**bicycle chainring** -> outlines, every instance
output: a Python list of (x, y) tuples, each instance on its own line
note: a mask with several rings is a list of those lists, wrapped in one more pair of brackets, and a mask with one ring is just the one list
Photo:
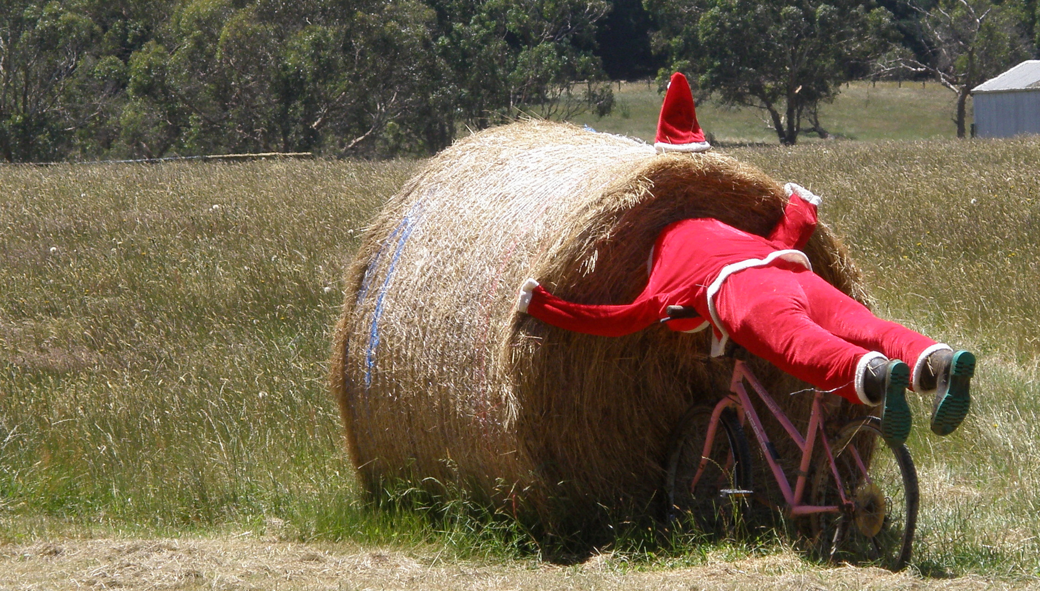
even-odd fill
[(886, 501), (883, 491), (874, 483), (864, 483), (857, 487), (854, 501), (855, 513), (855, 523), (861, 534), (868, 538), (873, 538), (882, 530), (886, 515)]

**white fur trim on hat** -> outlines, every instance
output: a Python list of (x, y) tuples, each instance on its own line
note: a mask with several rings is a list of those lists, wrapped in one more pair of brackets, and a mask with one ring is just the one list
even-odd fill
[(815, 206), (819, 207), (822, 202), (822, 198), (814, 194), (810, 191), (794, 183), (787, 183), (784, 188), (788, 197), (795, 195)]
[(519, 312), (526, 313), (533, 296), (533, 289), (539, 286), (538, 282), (532, 278), (528, 278), (521, 287), (518, 297), (517, 307)]
[[(942, 350), (953, 350), (950, 346), (942, 343), (938, 343), (927, 348), (920, 354), (912, 370), (912, 375), (911, 386), (914, 392), (923, 393), (920, 386), (920, 378), (927, 362), (927, 358), (934, 352)], [(934, 393), (934, 391), (929, 392)]]
[(867, 397), (864, 386), (864, 382), (867, 365), (870, 361), (879, 358), (888, 361), (887, 357), (879, 352), (868, 352), (861, 357), (857, 364), (854, 383), (857, 396), (862, 403), (868, 406), (875, 406), (884, 401), (882, 400), (872, 401)]
[(689, 153), (703, 152), (708, 150), (712, 147), (709, 142), (705, 141), (706, 142), (696, 142), (685, 144), (671, 144), (663, 142), (656, 142), (654, 145), (658, 153), (677, 152), (691, 152)]

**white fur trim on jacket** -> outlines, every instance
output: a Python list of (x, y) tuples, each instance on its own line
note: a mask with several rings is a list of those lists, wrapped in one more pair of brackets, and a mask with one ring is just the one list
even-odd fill
[(871, 401), (866, 394), (864, 386), (865, 375), (868, 363), (874, 359), (880, 358), (887, 362), (888, 358), (884, 355), (878, 352), (868, 352), (862, 356), (857, 364), (854, 383), (857, 396), (862, 403), (868, 406), (876, 406), (884, 400)]
[(709, 150), (711, 147), (710, 143), (705, 141), (706, 142), (696, 142), (685, 144), (672, 144), (661, 142), (656, 142), (654, 146), (658, 153), (677, 152), (703, 152)]
[(749, 268), (766, 266), (778, 259), (785, 260), (802, 265), (811, 271), (811, 264), (808, 258), (803, 252), (792, 249), (773, 251), (763, 259), (749, 259), (725, 265), (707, 289), (706, 294), (711, 321), (717, 332), (713, 334), (711, 357), (718, 357), (723, 355), (729, 336), (718, 315), (715, 305), (714, 298), (724, 282), (730, 275)]
[(519, 312), (526, 313), (533, 296), (533, 289), (539, 286), (538, 282), (532, 278), (528, 278), (521, 287), (518, 297), (517, 308)]
[(805, 201), (817, 207), (821, 205), (822, 201), (821, 197), (814, 194), (810, 191), (794, 183), (787, 183), (784, 188), (786, 193), (789, 198), (794, 195), (796, 195)]
[(927, 362), (927, 358), (933, 353), (942, 350), (952, 350), (952, 348), (946, 344), (938, 343), (927, 348), (920, 354), (912, 370), (912, 375), (911, 386), (914, 392), (925, 394), (934, 394), (934, 389), (923, 393), (920, 386), (920, 378)]

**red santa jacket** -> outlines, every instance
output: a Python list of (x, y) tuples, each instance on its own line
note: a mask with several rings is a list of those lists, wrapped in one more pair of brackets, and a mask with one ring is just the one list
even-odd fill
[(669, 320), (667, 325), (674, 330), (689, 332), (702, 330), (710, 324), (713, 328), (712, 355), (720, 355), (729, 337), (715, 309), (714, 296), (728, 276), (748, 268), (772, 264), (776, 260), (791, 261), (811, 268), (808, 258), (801, 251), (815, 229), (820, 198), (798, 185), (789, 184), (784, 188), (790, 198), (783, 217), (767, 238), (748, 233), (711, 218), (685, 219), (670, 224), (659, 235), (651, 252), (648, 284), (643, 291), (632, 303), (620, 305), (593, 305), (573, 303), (554, 296), (532, 279), (527, 280), (520, 292), (519, 310), (559, 328), (602, 336), (621, 336), (641, 330), (668, 317), (667, 308), (672, 305), (693, 308), (700, 317)]

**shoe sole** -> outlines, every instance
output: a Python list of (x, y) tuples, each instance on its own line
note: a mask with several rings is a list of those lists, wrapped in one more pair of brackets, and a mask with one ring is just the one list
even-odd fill
[(931, 421), (931, 429), (936, 435), (944, 436), (953, 432), (963, 421), (970, 409), (970, 381), (974, 374), (976, 361), (975, 356), (967, 351), (958, 351), (952, 358), (948, 390), (937, 405)]
[(906, 400), (905, 391), (909, 384), (910, 376), (910, 367), (905, 363), (898, 360), (892, 360), (887, 367), (888, 379), (882, 417), (881, 430), (882, 437), (892, 446), (902, 445), (908, 437), (912, 427), (912, 416)]

